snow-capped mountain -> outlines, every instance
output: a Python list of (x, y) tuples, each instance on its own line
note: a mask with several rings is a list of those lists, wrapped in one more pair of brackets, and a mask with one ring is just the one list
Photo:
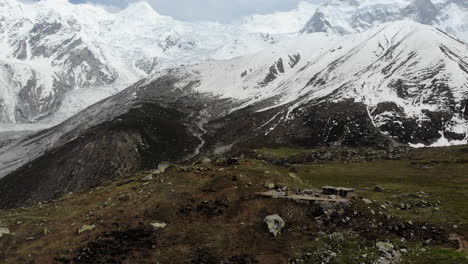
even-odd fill
[[(432, 144), (439, 140), (450, 140), (466, 142), (468, 134), (467, 112), (468, 86), (468, 45), (431, 26), (427, 26), (407, 20), (403, 20), (379, 26), (363, 33), (348, 35), (331, 35), (324, 33), (316, 33), (281, 43), (271, 49), (256, 54), (227, 61), (209, 62), (191, 67), (180, 73), (181, 78), (186, 75), (184, 83), (197, 83), (196, 91), (216, 94), (224, 98), (233, 98), (242, 103), (235, 109), (241, 109), (262, 102), (263, 107), (259, 112), (287, 105), (283, 113), (264, 125), (274, 130), (277, 125), (295, 119), (295, 113), (300, 115), (303, 105), (322, 102), (337, 102), (350, 100), (367, 106), (368, 117), (377, 129), (399, 142), (417, 144)], [(157, 74), (152, 78), (158, 78)]]
[[(13, 0), (1, 0), (0, 5), (0, 122), (6, 123), (36, 122), (59, 109), (63, 119), (82, 109), (82, 104), (77, 104), (78, 110), (62, 104), (66, 94), (75, 91), (71, 98), (81, 98), (90, 104), (114, 93), (145, 77), (153, 71), (185, 64), (192, 64), (209, 59), (226, 59), (260, 50), (278, 42), (281, 37), (245, 30), (242, 25), (226, 25), (215, 23), (191, 23), (183, 22), (158, 14), (145, 2), (132, 3), (127, 8), (116, 13), (111, 13), (100, 7), (87, 4), (74, 5), (65, 0), (47, 0), (26, 4)], [(98, 90), (95, 94), (89, 93), (94, 89)]]
[(342, 34), (362, 32), (386, 22), (410, 19), (422, 23), (434, 25), (460, 39), (468, 40), (468, 6), (465, 1), (451, 0), (327, 0), (315, 3), (301, 2), (295, 10), (247, 17), (240, 22), (231, 25), (206, 22), (191, 23), (179, 21), (159, 14), (144, 2), (133, 3), (125, 9), (115, 13), (111, 13), (100, 7), (87, 4), (74, 5), (65, 0), (48, 0), (27, 4), (21, 3), (16, 0), (1, 0), (0, 5), (0, 113), (1, 131), (47, 128), (64, 120), (88, 106), (117, 92), (156, 71), (177, 66), (193, 64), (212, 59), (228, 59), (262, 50), (295, 36), (295, 32), (322, 32)]
[(461, 0), (364, 0), (326, 0), (317, 8), (315, 13), (301, 30), (302, 33), (321, 32), (325, 32), (342, 34), (346, 34), (364, 31), (377, 25), (383, 23), (405, 19), (410, 19), (416, 22), (424, 24), (433, 25), (448, 33), (465, 41), (468, 41), (468, 2)]
[(298, 3), (297, 8), (286, 12), (277, 12), (270, 14), (257, 14), (243, 18), (241, 22), (241, 27), (247, 31), (252, 33), (259, 32), (270, 34), (275, 34), (296, 33), (301, 30), (320, 5), (303, 1)]
[[(0, 150), (1, 176), (10, 173), (0, 183), (3, 206), (19, 201), (29, 203), (54, 197), (54, 192), (61, 194), (80, 189), (115, 175), (152, 167), (162, 160), (176, 161), (185, 160), (204, 153), (221, 153), (249, 147), (284, 145), (306, 146), (341, 145), (363, 147), (392, 147), (409, 144), (433, 145), (434, 144), (468, 143), (468, 46), (434, 27), (407, 20), (387, 23), (362, 33), (339, 35), (324, 33), (304, 34), (254, 54), (221, 61), (212, 61), (159, 71), (118, 94), (96, 104), (58, 126), (14, 142)], [(19, 182), (23, 184), (20, 195), (15, 187)], [(42, 178), (30, 181), (38, 175)]]

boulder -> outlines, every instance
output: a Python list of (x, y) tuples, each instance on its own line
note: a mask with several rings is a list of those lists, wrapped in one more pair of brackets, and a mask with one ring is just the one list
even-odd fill
[(385, 190), (385, 189), (379, 186), (375, 186), (374, 191), (377, 192), (384, 192)]
[(393, 251), (394, 247), (394, 245), (390, 243), (382, 242), (377, 242), (376, 244), (376, 248), (377, 247), (379, 251), (384, 252), (389, 252)]
[(156, 230), (158, 230), (163, 229), (167, 227), (167, 224), (162, 222), (153, 222), (155, 223), (151, 223), (151, 226)]
[(162, 173), (164, 173), (171, 165), (170, 163), (166, 162), (161, 162), (158, 166), (158, 170)]
[(7, 228), (0, 228), (0, 237), (4, 236), (2, 235), (10, 234), (10, 230)]
[(201, 162), (203, 164), (207, 165), (212, 163), (212, 160), (209, 158), (206, 157), (202, 159)]
[(361, 200), (366, 204), (372, 204), (372, 201), (370, 199), (364, 198)]
[(151, 175), (147, 175), (147, 176), (143, 178), (143, 181), (152, 181), (153, 180), (153, 176)]
[(266, 217), (265, 216), (264, 222), (266, 223), (269, 233), (273, 234), (276, 237), (282, 230), (285, 226), (285, 221), (277, 214), (273, 214), (275, 215), (270, 215)]
[(82, 227), (78, 229), (78, 234), (80, 234), (87, 231), (91, 231), (95, 229), (95, 225), (83, 225)]

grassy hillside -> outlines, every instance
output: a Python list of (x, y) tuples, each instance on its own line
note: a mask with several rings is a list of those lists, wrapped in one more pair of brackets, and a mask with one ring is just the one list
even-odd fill
[[(11, 233), (0, 237), (0, 261), (6, 263), (273, 263), (383, 263), (387, 260), (396, 263), (438, 263), (459, 264), (468, 263), (467, 253), (459, 250), (459, 241), (466, 243), (468, 230), (468, 147), (443, 148), (408, 150), (389, 153), (381, 151), (342, 149), (262, 149), (248, 152), (237, 164), (215, 159), (188, 166), (173, 165), (164, 172), (146, 171), (124, 177), (81, 193), (70, 194), (58, 200), (28, 208), (0, 211), (0, 228), (8, 228)], [(332, 185), (356, 188), (358, 197), (349, 204), (309, 204), (291, 200), (260, 197), (255, 193), (266, 191), (266, 183), (273, 183), (276, 187), (303, 190)], [(271, 236), (263, 222), (265, 217), (276, 213), (284, 219), (286, 226), (278, 237)], [(385, 251), (377, 245), (381, 242), (390, 243), (393, 249)], [(154, 228), (153, 223), (165, 223), (166, 228)], [(375, 192), (375, 185), (383, 188), (384, 192)], [(78, 233), (86, 225), (89, 230)]]

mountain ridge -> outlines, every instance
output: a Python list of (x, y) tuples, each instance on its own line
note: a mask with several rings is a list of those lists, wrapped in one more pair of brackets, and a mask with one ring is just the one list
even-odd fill
[(464, 26), (468, 18), (466, 2), (453, 0), (398, 0), (394, 1), (380, 0), (368, 1), (364, 0), (352, 1), (336, 1), (333, 0), (325, 2), (317, 8), (316, 12), (300, 31), (301, 33), (324, 32), (346, 34), (364, 31), (382, 23), (408, 19), (421, 23), (435, 26), (465, 41), (468, 40), (468, 35)]
[[(28, 183), (22, 186), (26, 191), (19, 200), (17, 191), (7, 196), (9, 187), (3, 190), (5, 205), (14, 201), (28, 204), (53, 198), (50, 192), (36, 191), (55, 186), (58, 194), (79, 190), (84, 186), (124, 173), (137, 171), (164, 161), (181, 161), (212, 154), (235, 153), (243, 149), (270, 146), (293, 146), (297, 147), (340, 146), (381, 148), (390, 149), (411, 145), (466, 144), (468, 137), (466, 67), (468, 46), (431, 26), (407, 21), (389, 23), (360, 34), (339, 36), (320, 33), (305, 35), (256, 54), (223, 61), (213, 61), (161, 71), (116, 95), (98, 103), (56, 127), (10, 144), (0, 151), (2, 166), (0, 186), (14, 186), (18, 182)], [(144, 130), (165, 131), (166, 122), (173, 122), (178, 129), (163, 141), (193, 146), (178, 152), (176, 148), (163, 148), (150, 142), (158, 142), (157, 135)], [(68, 181), (85, 181), (83, 185), (61, 188), (54, 179), (59, 177)], [(114, 155), (90, 151), (87, 146), (98, 146)], [(30, 181), (30, 177), (38, 177), (38, 172), (47, 182)], [(54, 161), (68, 157), (58, 168)], [(87, 163), (83, 163), (83, 155), (92, 156)], [(151, 160), (150, 164), (143, 165), (145, 160)], [(109, 175), (102, 178), (95, 175)], [(109, 138), (116, 139), (111, 144)], [(160, 157), (172, 157), (167, 160)]]

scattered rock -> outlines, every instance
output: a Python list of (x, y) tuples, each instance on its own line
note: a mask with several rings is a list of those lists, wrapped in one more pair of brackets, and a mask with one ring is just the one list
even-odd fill
[(167, 224), (162, 222), (154, 222), (156, 223), (151, 223), (151, 226), (156, 230), (158, 230), (163, 229), (167, 227)]
[(361, 200), (366, 204), (372, 204), (372, 201), (370, 199), (364, 198)]
[(269, 189), (275, 189), (275, 184), (271, 183), (266, 183), (264, 186)]
[(374, 191), (377, 192), (384, 192), (385, 190), (385, 189), (379, 186), (375, 186)]
[(381, 254), (381, 255), (376, 263), (383, 264), (399, 263), (401, 260), (401, 253), (395, 250), (395, 248), (393, 244), (384, 242), (377, 242), (376, 245)]
[(95, 225), (83, 225), (82, 227), (78, 229), (78, 234), (80, 234), (87, 231), (91, 231), (95, 229)]
[(265, 216), (264, 222), (266, 223), (269, 233), (273, 234), (276, 237), (281, 231), (285, 226), (285, 221), (277, 214), (273, 214), (275, 215), (270, 215), (266, 217)]

